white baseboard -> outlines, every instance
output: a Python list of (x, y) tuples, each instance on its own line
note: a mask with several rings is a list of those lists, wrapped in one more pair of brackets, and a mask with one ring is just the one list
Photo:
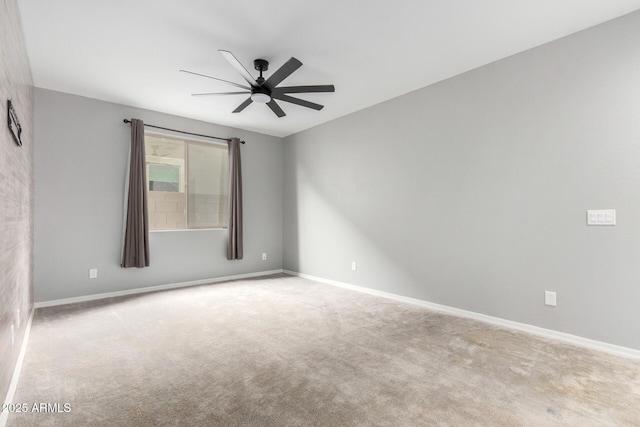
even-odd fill
[[(22, 344), (14, 370), (8, 391), (5, 398), (4, 403), (6, 405), (13, 403), (13, 399), (16, 391), (26, 351), (29, 339), (32, 322), (35, 310), (36, 308), (32, 309), (26, 326)], [(8, 411), (2, 411), (0, 414), (0, 427), (5, 427), (8, 419), (9, 413)]]
[(36, 308), (48, 307), (75, 303), (115, 297), (173, 289), (201, 285), (221, 282), (263, 276), (274, 274), (283, 273), (282, 269), (273, 270), (229, 276), (205, 279), (154, 286), (104, 293), (61, 299), (39, 302), (34, 303)]
[(615, 355), (635, 359), (640, 359), (640, 350), (625, 347), (594, 340), (562, 332), (504, 319), (457, 308), (433, 303), (426, 301), (377, 290), (328, 279), (288, 270), (282, 271), (287, 274), (339, 287), (416, 305), (451, 315), (472, 319), (529, 333), (546, 338), (561, 341), (575, 345), (604, 352)]

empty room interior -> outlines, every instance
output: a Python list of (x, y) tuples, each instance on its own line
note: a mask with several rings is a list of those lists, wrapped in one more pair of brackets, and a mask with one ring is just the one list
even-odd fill
[(640, 0), (444, 1), (187, 1), (181, 2), (0, 0), (0, 186), (0, 426), (556, 426), (640, 426)]

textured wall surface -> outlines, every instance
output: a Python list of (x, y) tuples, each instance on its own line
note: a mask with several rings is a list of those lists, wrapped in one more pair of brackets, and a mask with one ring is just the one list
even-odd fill
[[(32, 80), (17, 3), (13, 0), (0, 0), (0, 224), (0, 396), (3, 402), (11, 379), (32, 305), (33, 297), (33, 206), (34, 199), (33, 162), (34, 145), (33, 132), (33, 93)], [(15, 145), (6, 123), (7, 99), (11, 99), (22, 126), (22, 147)], [(14, 332), (13, 346), (11, 341), (12, 325)]]
[[(285, 237), (285, 268), (291, 270), (420, 299), (633, 348), (640, 349), (640, 67), (640, 12), (636, 12), (284, 139)], [(617, 209), (617, 226), (586, 226), (587, 209)], [(544, 290), (557, 291), (558, 307), (544, 306)], [(351, 261), (358, 261), (358, 271), (351, 271)]]
[[(35, 153), (35, 300), (39, 302), (160, 285), (282, 269), (282, 139), (122, 105), (36, 88), (35, 93), (35, 137), (38, 142)], [(149, 124), (222, 137), (236, 136), (246, 141), (242, 148), (244, 219), (244, 260), (229, 262), (226, 258), (226, 229), (150, 232), (150, 267), (142, 269), (122, 269), (120, 265), (124, 179), (130, 138), (130, 126), (123, 123), (123, 118), (140, 118)], [(98, 279), (90, 280), (87, 273), (90, 268), (98, 268)], [(267, 260), (260, 259), (263, 252), (267, 252)]]

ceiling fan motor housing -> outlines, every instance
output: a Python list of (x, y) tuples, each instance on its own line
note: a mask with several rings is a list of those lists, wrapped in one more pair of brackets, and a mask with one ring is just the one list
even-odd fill
[(272, 100), (270, 91), (265, 87), (260, 86), (251, 88), (251, 93), (250, 97), (252, 101), (260, 103), (267, 103)]

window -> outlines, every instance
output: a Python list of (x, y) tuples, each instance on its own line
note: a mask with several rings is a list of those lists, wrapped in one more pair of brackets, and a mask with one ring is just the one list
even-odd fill
[(190, 139), (149, 133), (145, 133), (149, 226), (150, 230), (168, 230), (214, 228), (226, 228), (228, 219), (228, 190), (227, 186), (228, 176), (228, 148), (226, 144), (208, 143)]

